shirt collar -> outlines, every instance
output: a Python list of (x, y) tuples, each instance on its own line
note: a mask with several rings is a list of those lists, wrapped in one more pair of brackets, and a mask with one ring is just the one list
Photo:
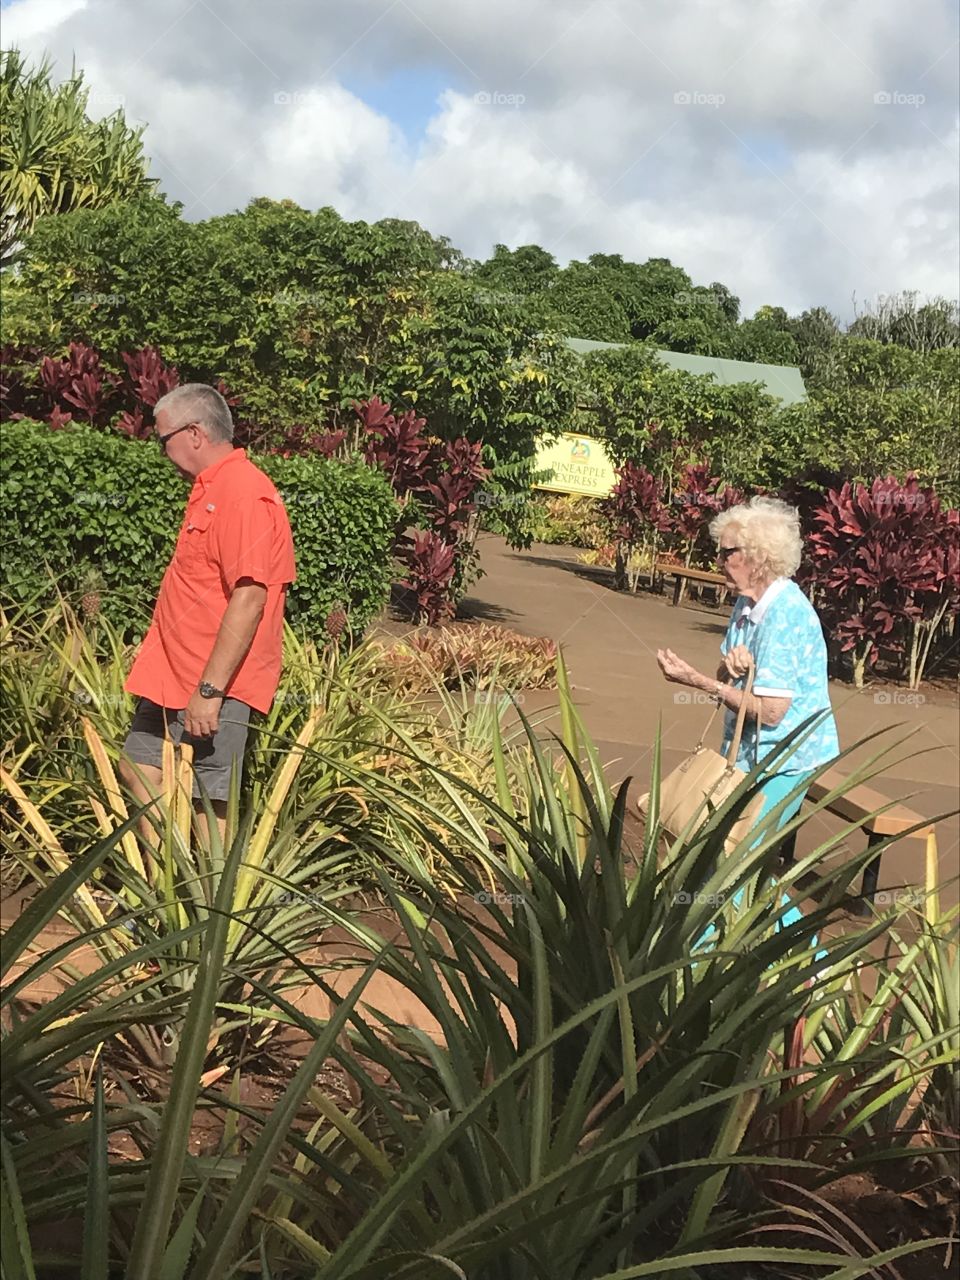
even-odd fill
[(232, 452), (226, 455), (221, 459), (207, 467), (195, 477), (195, 487), (198, 483), (203, 489), (207, 488), (219, 474), (223, 467), (239, 459), (245, 458), (245, 450), (241, 448), (235, 448)]
[(786, 577), (779, 577), (770, 584), (754, 604), (745, 606), (742, 611), (740, 617), (741, 622), (749, 621), (756, 625), (760, 623), (769, 607), (781, 592), (788, 586), (790, 579)]

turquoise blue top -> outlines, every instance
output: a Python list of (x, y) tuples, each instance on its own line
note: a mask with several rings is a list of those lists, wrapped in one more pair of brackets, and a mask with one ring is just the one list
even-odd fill
[[(758, 743), (756, 721), (747, 719), (737, 761), (738, 768), (749, 771), (780, 741), (814, 713), (826, 709), (829, 713), (795, 750), (778, 772), (794, 774), (810, 770), (836, 757), (839, 751), (837, 729), (830, 702), (827, 672), (827, 652), (819, 617), (800, 587), (791, 579), (781, 577), (773, 582), (754, 605), (744, 595), (738, 598), (720, 651), (725, 654), (739, 643), (748, 646), (756, 665), (754, 691), (759, 696), (790, 697), (792, 702), (778, 726), (760, 726)], [(737, 717), (729, 709), (725, 717), (723, 750), (730, 748)], [(741, 689), (746, 681), (742, 677), (734, 683)]]

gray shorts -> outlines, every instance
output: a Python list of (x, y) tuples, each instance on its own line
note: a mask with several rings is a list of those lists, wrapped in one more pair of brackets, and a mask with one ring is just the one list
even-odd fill
[(131, 763), (162, 768), (162, 752), (164, 737), (168, 736), (176, 746), (185, 741), (193, 747), (194, 780), (193, 797), (200, 798), (200, 782), (211, 800), (226, 800), (229, 796), (231, 769), (235, 761), (239, 780), (241, 774), (251, 709), (249, 705), (228, 697), (222, 702), (218, 731), (210, 738), (199, 738), (184, 733), (184, 711), (162, 707), (148, 699), (140, 697), (122, 752)]

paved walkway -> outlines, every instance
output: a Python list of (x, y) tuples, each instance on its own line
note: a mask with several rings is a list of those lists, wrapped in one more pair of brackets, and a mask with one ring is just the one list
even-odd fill
[[(537, 545), (526, 551), (512, 552), (501, 539), (485, 534), (480, 544), (484, 575), (465, 600), (462, 615), (502, 623), (526, 634), (551, 636), (562, 644), (579, 707), (615, 778), (633, 776), (632, 793), (647, 790), (651, 744), (661, 721), (664, 772), (675, 766), (695, 745), (712, 708), (687, 701), (692, 693), (664, 681), (655, 660), (657, 648), (670, 647), (701, 670), (715, 671), (728, 613), (697, 605), (672, 607), (668, 598), (643, 593), (635, 597), (612, 590), (612, 573), (581, 565), (574, 549)], [(905, 690), (886, 686), (862, 690), (834, 681), (830, 691), (844, 749), (879, 729), (891, 729), (876, 746), (913, 734), (894, 754), (873, 786), (929, 817), (937, 817), (960, 804), (960, 721), (957, 698), (948, 693), (924, 691), (924, 702)], [(904, 840), (884, 854), (880, 889), (923, 881), (923, 845), (917, 840)], [(944, 901), (956, 901), (960, 866), (960, 821), (955, 815), (937, 826)], [(832, 819), (819, 817), (805, 827), (797, 850), (802, 854), (834, 827)], [(527, 693), (524, 710), (539, 710), (553, 704), (548, 690)]]

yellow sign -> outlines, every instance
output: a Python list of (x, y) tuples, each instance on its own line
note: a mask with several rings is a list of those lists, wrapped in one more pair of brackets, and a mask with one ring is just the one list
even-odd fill
[(602, 442), (593, 438), (571, 433), (564, 433), (552, 443), (543, 443), (538, 446), (535, 464), (537, 471), (551, 470), (552, 474), (549, 478), (539, 482), (535, 487), (556, 492), (601, 497), (607, 497), (616, 483), (615, 471)]

